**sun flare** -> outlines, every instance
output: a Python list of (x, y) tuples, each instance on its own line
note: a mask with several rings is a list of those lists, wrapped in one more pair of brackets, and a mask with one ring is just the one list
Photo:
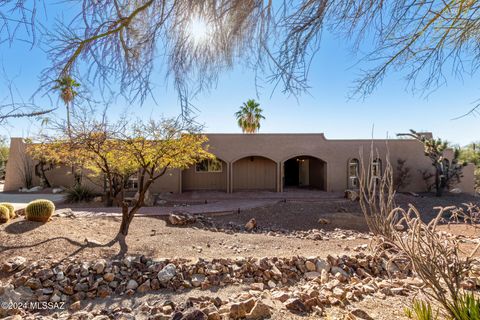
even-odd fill
[(196, 17), (191, 20), (191, 21), (189, 25), (189, 33), (191, 37), (191, 38), (196, 44), (200, 44), (206, 42), (211, 35), (211, 27), (207, 21), (204, 18), (200, 17)]

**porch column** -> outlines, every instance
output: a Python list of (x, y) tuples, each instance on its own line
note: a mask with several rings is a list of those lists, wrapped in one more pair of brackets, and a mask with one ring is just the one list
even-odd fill
[(227, 179), (226, 184), (226, 191), (227, 193), (231, 193), (231, 182), (230, 184), (231, 178), (231, 164), (230, 162), (226, 162), (226, 171), (227, 169), (226, 176)]
[(277, 162), (276, 165), (276, 177), (277, 175), (276, 184), (276, 192), (282, 192), (282, 177), (281, 162)]
[(182, 179), (183, 171), (182, 169), (178, 169), (179, 171), (179, 180), (178, 184), (179, 188), (178, 193), (180, 193), (181, 195), (183, 187), (182, 186)]
[(230, 193), (233, 193), (234, 192), (233, 187), (233, 164), (231, 161), (229, 164), (230, 166), (229, 179), (230, 177), (229, 181)]

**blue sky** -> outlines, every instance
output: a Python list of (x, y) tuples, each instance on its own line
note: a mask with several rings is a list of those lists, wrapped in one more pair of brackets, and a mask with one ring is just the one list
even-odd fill
[[(311, 67), (309, 81), (310, 88), (309, 93), (296, 98), (282, 93), (280, 89), (272, 93), (272, 87), (264, 82), (258, 96), (253, 72), (239, 67), (224, 73), (215, 88), (196, 97), (192, 102), (199, 110), (197, 120), (205, 125), (205, 132), (224, 132), (231, 133), (242, 132), (237, 126), (233, 114), (243, 102), (250, 98), (254, 98), (260, 102), (266, 118), (262, 124), (260, 132), (264, 133), (295, 132), (322, 132), (330, 139), (341, 139), (370, 138), (373, 125), (375, 138), (382, 138), (412, 129), (433, 131), (434, 135), (462, 145), (479, 139), (478, 130), (480, 118), (471, 116), (456, 120), (452, 119), (468, 111), (480, 96), (479, 77), (465, 76), (463, 80), (447, 75), (448, 85), (440, 88), (427, 96), (417, 95), (406, 89), (407, 85), (400, 74), (390, 74), (375, 91), (364, 99), (349, 99), (349, 94), (360, 71), (361, 66), (354, 65), (360, 56), (352, 53), (348, 44), (343, 40), (324, 33), (320, 49), (315, 58)], [(25, 100), (39, 87), (38, 77), (42, 69), (48, 65), (48, 59), (45, 53), (38, 49), (31, 50), (27, 44), (16, 43), (12, 48), (2, 45), (0, 53), (4, 68), (10, 78), (14, 78), (16, 86)], [(143, 106), (137, 105), (128, 107), (120, 100), (109, 108), (118, 114), (125, 110), (134, 117), (143, 118), (177, 115), (180, 111), (176, 93), (172, 85), (163, 83), (164, 75), (159, 73), (154, 78), (157, 105), (150, 99)], [(10, 126), (1, 129), (4, 136), (23, 136), (34, 135), (38, 130), (39, 124), (34, 121), (22, 119), (11, 122)], [(49, 101), (41, 98), (36, 100), (37, 104), (49, 106)], [(55, 113), (61, 117), (65, 115), (63, 108)], [(5, 96), (6, 92), (0, 92), (0, 100)]]

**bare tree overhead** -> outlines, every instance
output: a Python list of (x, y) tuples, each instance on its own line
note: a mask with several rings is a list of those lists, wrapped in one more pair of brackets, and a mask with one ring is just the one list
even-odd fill
[(35, 44), (37, 39), (37, 24), (36, 22), (39, 12), (45, 12), (44, 3), (42, 0), (19, 1), (20, 0), (0, 0), (0, 44), (7, 43), (11, 46), (15, 40), (25, 41), (31, 44)]
[(0, 126), (5, 125), (9, 120), (17, 118), (39, 118), (44, 116), (53, 111), (54, 111), (54, 108), (42, 107), (30, 102), (24, 101), (19, 91), (14, 84), (13, 80), (9, 79), (3, 70), (4, 83), (1, 84), (0, 88), (6, 88), (5, 92), (0, 93)]
[[(49, 30), (43, 30), (52, 64), (43, 74), (43, 84), (48, 90), (60, 78), (69, 76), (83, 84), (89, 83), (102, 92), (109, 91), (121, 92), (129, 101), (143, 102), (153, 92), (152, 75), (162, 73), (167, 81), (172, 81), (179, 95), (183, 112), (190, 110), (189, 97), (214, 85), (220, 73), (242, 62), (289, 93), (300, 93), (308, 88), (308, 74), (311, 60), (320, 47), (321, 34), (326, 30), (346, 37), (356, 49), (366, 42), (375, 44), (370, 53), (360, 57), (366, 67), (356, 84), (356, 93), (362, 96), (371, 93), (389, 73), (399, 72), (413, 89), (422, 91), (435, 89), (447, 82), (447, 73), (461, 77), (475, 74), (480, 63), (480, 41), (478, 35), (480, 24), (479, 1), (461, 0), (451, 1), (435, 0), (418, 2), (414, 0), (384, 1), (358, 0), (304, 0), (298, 1), (246, 0), (190, 0), (184, 1), (162, 0), (79, 0), (68, 2), (78, 13), (65, 21), (60, 21)], [(1, 39), (13, 39), (14, 26), (30, 30), (27, 34), (35, 35), (36, 8), (48, 5), (39, 0), (33, 2), (0, 0)], [(9, 21), (8, 8), (22, 18), (17, 21)], [(199, 32), (205, 33), (199, 42), (194, 34)], [(35, 6), (25, 7), (32, 2)]]

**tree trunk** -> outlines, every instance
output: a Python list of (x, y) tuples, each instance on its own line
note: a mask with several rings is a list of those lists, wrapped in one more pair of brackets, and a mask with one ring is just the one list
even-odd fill
[(122, 218), (121, 225), (119, 231), (119, 235), (127, 236), (128, 234), (130, 224), (131, 220), (129, 218), (129, 209), (127, 204), (123, 202), (122, 207)]
[(71, 140), (72, 137), (71, 132), (71, 128), (70, 111), (70, 107), (68, 102), (66, 102), (66, 110), (67, 132), (68, 136)]
[(119, 235), (127, 236), (128, 234), (129, 228), (132, 221), (136, 213), (139, 209), (140, 207), (136, 205), (130, 209), (129, 208), (127, 203), (126, 202), (122, 202), (122, 220), (121, 225), (119, 231)]
[(43, 188), (44, 187), (51, 188), (51, 185), (47, 177), (46, 176), (45, 163), (46, 165), (45, 161), (41, 161), (36, 165), (35, 166), (35, 174), (41, 179)]
[(441, 197), (443, 193), (443, 186), (441, 180), (440, 171), (439, 173), (439, 168), (436, 168), (435, 179), (436, 196), (439, 197)]
[(42, 178), (44, 182), (45, 187), (50, 188), (51, 188), (51, 185), (47, 177), (46, 176), (44, 165), (43, 162), (40, 167)]

